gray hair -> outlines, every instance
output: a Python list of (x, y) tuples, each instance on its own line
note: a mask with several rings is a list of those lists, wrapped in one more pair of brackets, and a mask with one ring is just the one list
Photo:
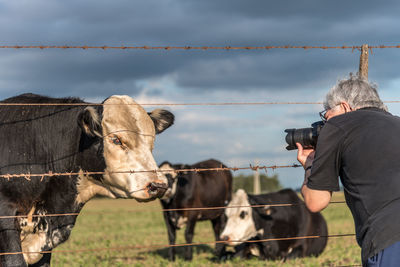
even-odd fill
[(348, 103), (351, 108), (355, 109), (367, 107), (375, 107), (387, 111), (387, 107), (383, 103), (380, 98), (377, 91), (377, 85), (370, 83), (365, 79), (358, 77), (358, 75), (355, 76), (350, 73), (350, 77), (344, 80), (340, 80), (334, 87), (332, 87), (326, 96), (324, 103), (324, 108), (328, 110), (333, 108), (339, 104), (344, 101)]

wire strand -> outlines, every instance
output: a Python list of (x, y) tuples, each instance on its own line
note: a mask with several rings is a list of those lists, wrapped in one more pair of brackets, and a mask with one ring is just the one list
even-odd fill
[(69, 176), (84, 175), (84, 176), (97, 175), (111, 174), (120, 173), (127, 173), (131, 174), (140, 173), (168, 173), (175, 172), (173, 173), (188, 172), (193, 172), (216, 171), (226, 171), (230, 170), (234, 171), (245, 170), (254, 170), (252, 171), (262, 170), (284, 168), (297, 168), (302, 166), (298, 164), (293, 164), (291, 165), (284, 165), (258, 166), (242, 167), (230, 167), (208, 168), (204, 168), (174, 169), (169, 169), (141, 170), (114, 171), (92, 172), (88, 171), (88, 172), (83, 171), (79, 172), (68, 172), (60, 173), (52, 172), (37, 174), (28, 173), (22, 174), (4, 174), (0, 175), (0, 178), (8, 179), (9, 180), (12, 178), (24, 178), (30, 181), (32, 177), (42, 177), (41, 181), (45, 177), (65, 176)]
[(199, 242), (195, 243), (173, 244), (165, 245), (167, 244), (157, 244), (145, 246), (127, 246), (104, 248), (91, 249), (69, 250), (56, 250), (52, 251), (20, 252), (6, 252), (0, 253), (0, 256), (8, 255), (12, 255), (29, 254), (43, 253), (43, 254), (56, 252), (59, 253), (69, 253), (92, 252), (114, 250), (142, 249), (149, 249), (167, 247), (173, 247), (194, 246), (216, 244), (220, 244), (233, 242), (234, 243), (258, 243), (263, 242), (282, 241), (295, 240), (308, 239), (327, 238), (350, 237), (354, 237), (356, 234), (335, 234), (333, 235), (322, 235), (306, 236), (292, 237), (272, 238), (256, 240), (243, 240), (219, 241)]
[[(145, 45), (141, 46), (110, 46), (106, 45), (100, 46), (78, 45), (1, 45), (0, 49), (81, 49), (85, 50), (92, 49), (99, 49), (106, 50), (110, 49), (115, 50), (163, 50), (167, 51), (172, 50), (259, 50), (282, 49), (301, 49), (305, 50), (312, 49), (320, 49), (324, 50), (331, 49), (351, 49), (352, 51), (357, 50), (361, 51), (362, 45), (350, 45), (332, 46), (322, 45), (318, 46), (314, 45), (305, 45), (301, 46), (295, 45), (276, 45), (254, 46), (188, 46), (190, 45), (182, 46), (149, 46)], [(368, 50), (377, 49), (400, 48), (400, 45), (368, 45)]]
[[(277, 204), (271, 203), (269, 204), (247, 205), (224, 206), (210, 207), (204, 207), (182, 208), (173, 208), (169, 209), (151, 210), (148, 209), (144, 210), (134, 210), (126, 211), (126, 213), (147, 212), (162, 212), (185, 211), (209, 210), (229, 209), (234, 208), (245, 208), (249, 207), (252, 208), (275, 207), (287, 207), (305, 205), (304, 203), (283, 203)], [(10, 219), (19, 218), (36, 217), (40, 218), (45, 217), (52, 217), (73, 216), (77, 216), (81, 213), (61, 213), (57, 214), (24, 215), (0, 216), (0, 219)], [(332, 201), (328, 204), (345, 204), (345, 201)], [(101, 211), (103, 212), (89, 212), (92, 214), (97, 214), (114, 213), (112, 212), (107, 212)]]
[[(8, 103), (0, 102), (0, 106), (104, 106), (108, 105), (112, 106), (127, 105), (154, 106), (234, 106), (257, 105), (320, 105), (324, 102), (310, 102), (304, 101), (306, 102), (218, 102), (212, 103), (214, 102), (194, 103), (128, 103), (118, 104), (96, 103)], [(400, 103), (400, 100), (390, 100), (388, 101), (383, 101), (383, 103)]]

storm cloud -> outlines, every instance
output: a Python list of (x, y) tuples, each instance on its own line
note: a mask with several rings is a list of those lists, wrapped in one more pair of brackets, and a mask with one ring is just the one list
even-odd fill
[[(399, 5), (396, 1), (381, 3), (374, 1), (364, 1), (362, 5), (356, 2), (340, 1), (331, 2), (309, 1), (305, 2), (287, 1), (272, 2), (266, 1), (174, 1), (170, 0), (130, 1), (42, 1), (16, 1), (3, 2), (0, 7), (0, 31), (4, 45), (97, 45), (120, 46), (124, 45), (173, 46), (215, 46), (308, 45), (359, 45), (363, 43), (378, 44), (392, 44), (396, 42)], [(293, 50), (284, 49), (256, 51), (162, 51), (56, 50), (0, 50), (1, 63), (6, 70), (0, 74), (2, 92), (16, 92), (30, 90), (55, 94), (66, 92), (88, 96), (95, 93), (105, 96), (109, 92), (136, 94), (140, 91), (136, 81), (170, 76), (175, 82), (177, 87), (195, 93), (204, 90), (294, 90), (299, 88), (320, 86), (323, 79), (331, 73), (347, 74), (351, 71), (357, 71), (358, 55), (350, 50), (341, 51)], [(398, 75), (394, 70), (393, 57), (398, 58), (400, 53), (392, 51), (390, 58), (377, 53), (371, 72), (384, 75), (384, 79), (397, 79)]]

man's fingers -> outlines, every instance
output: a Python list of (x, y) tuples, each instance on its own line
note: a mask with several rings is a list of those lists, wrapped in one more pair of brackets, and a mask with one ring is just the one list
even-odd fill
[(297, 149), (298, 147), (299, 152), (303, 150), (303, 148), (301, 144), (300, 143), (296, 143)]
[(300, 143), (296, 143), (297, 149), (298, 147), (297, 160), (304, 166), (306, 158), (303, 154), (303, 148), (301, 144)]

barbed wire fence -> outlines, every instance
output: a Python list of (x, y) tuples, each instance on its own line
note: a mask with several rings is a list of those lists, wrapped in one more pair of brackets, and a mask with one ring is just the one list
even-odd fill
[(0, 175), (0, 178), (3, 178), (9, 180), (13, 178), (24, 178), (27, 180), (31, 180), (31, 177), (41, 177), (41, 182), (46, 177), (67, 176), (85, 175), (83, 176), (97, 175), (111, 174), (120, 173), (126, 173), (130, 174), (141, 173), (176, 173), (176, 174), (184, 172), (193, 172), (218, 171), (225, 171), (254, 170), (252, 171), (272, 169), (273, 170), (283, 168), (294, 168), (303, 167), (299, 164), (283, 165), (278, 165), (262, 166), (258, 165), (252, 166), (251, 163), (249, 167), (228, 167), (206, 168), (198, 168), (176, 169), (164, 169), (142, 170), (136, 170), (116, 171), (112, 171), (92, 172), (88, 171), (72, 172), (66, 172), (60, 173), (52, 172), (37, 174), (28, 173), (22, 174), (4, 174)]
[[(284, 207), (303, 206), (306, 204), (302, 203), (268, 203), (270, 204), (264, 203), (266, 204), (252, 205), (242, 205), (226, 206), (204, 207), (182, 208), (161, 209), (157, 210), (134, 210), (126, 211), (126, 213), (152, 212), (166, 212), (187, 211), (193, 211), (216, 210), (227, 209), (250, 208), (259, 208), (280, 207)], [(0, 219), (5, 219), (26, 218), (30, 217), (33, 218), (57, 217), (70, 216), (77, 216), (81, 213), (62, 213), (58, 214), (42, 214), (22, 215), (4, 216), (0, 216)], [(345, 204), (345, 201), (332, 201), (328, 204)], [(91, 212), (91, 214), (103, 214), (108, 212)]]
[(158, 244), (146, 246), (129, 246), (109, 248), (84, 249), (76, 250), (63, 250), (35, 252), (10, 252), (0, 253), (0, 256), (5, 255), (31, 254), (44, 253), (42, 254), (58, 252), (59, 253), (65, 253), (88, 252), (98, 251), (113, 250), (141, 249), (149, 249), (160, 248), (173, 247), (194, 246), (216, 244), (225, 244), (230, 242), (237, 243), (257, 243), (261, 242), (284, 241), (306, 239), (330, 238), (347, 237), (354, 237), (356, 234), (333, 234), (331, 235), (315, 235), (309, 236), (287, 237), (272, 238), (257, 240), (244, 240), (216, 241), (202, 242), (179, 244), (172, 244), (168, 245), (164, 244)]
[[(1, 45), (0, 49), (69, 49), (81, 49), (85, 50), (92, 49), (99, 49), (106, 50), (110, 49), (119, 50), (187, 50), (259, 50), (282, 49), (301, 49), (305, 50), (314, 49), (320, 49), (324, 50), (331, 49), (348, 49), (361, 51), (365, 45), (356, 45), (348, 46), (350, 45), (332, 46), (322, 45), (318, 46), (310, 45), (305, 45), (301, 46), (297, 45), (283, 45), (275, 46), (277, 45), (254, 46), (192, 46), (188, 45), (184, 46), (150, 46), (146, 45), (138, 46), (115, 46), (105, 45), (101, 46), (83, 45)], [(371, 51), (374, 49), (387, 49), (400, 48), (400, 45), (371, 45), (366, 48)]]
[[(61, 106), (105, 106), (112, 105), (110, 106), (123, 105), (129, 105), (152, 106), (238, 106), (261, 105), (319, 105), (324, 103), (322, 102), (217, 102), (211, 103), (213, 102), (183, 103), (134, 103), (118, 104), (96, 103), (8, 103), (0, 102), (0, 106)], [(381, 101), (384, 103), (394, 104), (395, 103), (400, 103), (400, 100), (389, 100), (387, 101)]]
[[(101, 49), (105, 50), (110, 49), (120, 49), (125, 50), (129, 49), (146, 50), (254, 50), (287, 49), (348, 49), (361, 51), (359, 74), (361, 77), (368, 78), (368, 50), (372, 53), (373, 49), (396, 48), (400, 48), (400, 45), (386, 45), (370, 46), (366, 45), (358, 46), (293, 46), (289, 45), (285, 46), (242, 46), (238, 47), (232, 46), (67, 46), (56, 46), (52, 45), (48, 46), (31, 46), (16, 45), (12, 46), (0, 46), (0, 49)], [(113, 173), (131, 173), (129, 174), (148, 172), (154, 173), (163, 172), (175, 173), (190, 172), (217, 171), (226, 171), (251, 170), (255, 171), (262, 170), (284, 168), (296, 168), (302, 166), (298, 164), (290, 165), (260, 165), (245, 167), (227, 167), (200, 169), (139, 170), (132, 170), (112, 172)], [(88, 252), (111, 250), (142, 249), (149, 249), (159, 247), (195, 246), (209, 244), (225, 243), (229, 241), (214, 241), (209, 242), (169, 245), (130, 246), (111, 248), (72, 250), (68, 251), (64, 250), (28, 252), (8, 252), (0, 253), (0, 256), (5, 255), (10, 255), (36, 253), (65, 253)], [(162, 105), (167, 106), (216, 106), (239, 105), (293, 105), (316, 104), (322, 104), (322, 102), (222, 102), (218, 103), (144, 103), (135, 105), (152, 106)], [(79, 172), (59, 173), (47, 172), (49, 173), (35, 174), (28, 173), (22, 174), (1, 174), (0, 178), (10, 180), (16, 178), (23, 178), (29, 181), (34, 177), (40, 177), (40, 182), (48, 177), (103, 174), (107, 172)], [(162, 212), (203, 210), (234, 208), (249, 207), (253, 208), (270, 206), (283, 207), (288, 207), (298, 205), (298, 203), (267, 203), (262, 205), (210, 207), (202, 207), (178, 209), (161, 209)], [(250, 240), (237, 240), (229, 242), (241, 242), (245, 243), (258, 242), (267, 242), (285, 240), (320, 238), (325, 237), (329, 238), (340, 237), (355, 237), (354, 233), (349, 234), (336, 234), (324, 236), (310, 236), (290, 237), (274, 238), (254, 241)], [(91, 106), (108, 105), (97, 103), (8, 103), (0, 102), (0, 106), (50, 106), (54, 105), (63, 106)], [(63, 214), (22, 215), (10, 216), (0, 216), (0, 219), (13, 219), (30, 217), (78, 216), (80, 213), (65, 213)], [(346, 203), (343, 201), (332, 201), (331, 204), (341, 204)], [(394, 100), (383, 102), (386, 103), (400, 103), (400, 101)], [(359, 265), (350, 265), (353, 266), (361, 266)]]

